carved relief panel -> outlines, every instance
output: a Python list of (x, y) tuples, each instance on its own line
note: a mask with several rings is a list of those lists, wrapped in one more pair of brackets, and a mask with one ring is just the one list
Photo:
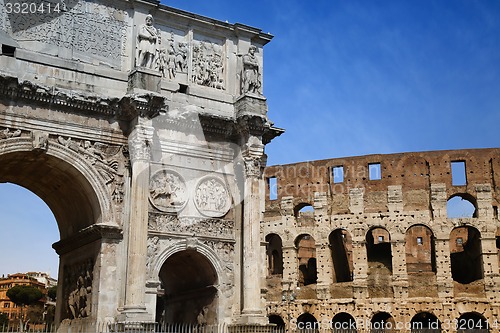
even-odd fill
[(191, 82), (198, 84), (198, 85), (210, 87), (222, 90), (225, 90), (225, 58), (224, 41), (214, 38), (210, 38), (203, 36), (196, 35), (192, 43), (192, 63)]
[[(60, 0), (48, 2), (52, 4), (50, 13), (46, 7), (45, 13), (33, 12), (14, 14), (7, 14), (5, 6), (0, 6), (0, 16), (4, 23), (3, 27), (11, 36), (22, 44), (25, 41), (34, 41), (40, 52), (52, 54), (65, 58), (78, 59), (85, 62), (92, 63), (96, 60), (115, 68), (120, 68), (123, 58), (127, 56), (127, 48), (129, 43), (128, 36), (131, 29), (127, 11), (115, 2), (108, 1)], [(29, 49), (33, 49), (32, 42)]]
[(231, 198), (226, 187), (226, 186), (222, 180), (216, 177), (209, 176), (200, 180), (196, 188), (194, 196), (194, 201), (197, 209), (202, 215), (212, 217), (222, 217), (229, 211), (231, 204)]
[(66, 303), (67, 318), (71, 319), (84, 318), (90, 316), (91, 312), (91, 297), (92, 293), (93, 271), (94, 263), (92, 259), (88, 259), (77, 264), (69, 265), (64, 266), (64, 286), (63, 292)]
[(160, 34), (159, 59), (158, 68), (164, 78), (173, 79), (175, 78), (187, 81), (187, 76), (190, 58), (189, 57), (190, 52), (189, 43), (187, 39), (186, 32), (169, 27), (161, 27)]
[(188, 195), (185, 181), (177, 172), (169, 170), (161, 170), (152, 175), (150, 182), (150, 201), (152, 205), (160, 211), (174, 213), (181, 211), (187, 203)]

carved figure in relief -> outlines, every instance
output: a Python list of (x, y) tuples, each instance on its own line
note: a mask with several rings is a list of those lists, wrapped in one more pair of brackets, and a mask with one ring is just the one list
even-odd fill
[(14, 137), (19, 137), (21, 134), (21, 130), (17, 130), (11, 133), (9, 128), (3, 129), (5, 130), (0, 131), (0, 139), (6, 139)]
[(144, 68), (154, 69), (157, 60), (158, 46), (159, 34), (157, 29), (153, 25), (153, 19), (152, 15), (147, 15), (145, 20), (145, 24), (142, 24), (139, 28), (137, 36), (138, 49), (137, 52), (137, 61), (136, 65)]
[(220, 49), (220, 46), (213, 43), (203, 41), (193, 47), (193, 68), (192, 81), (200, 85), (206, 86), (219, 89), (225, 89), (224, 78), (223, 76), (224, 72), (222, 53)]
[(218, 179), (213, 178), (204, 181), (199, 184), (196, 190), (195, 198), (195, 202), (198, 209), (202, 214), (209, 216), (216, 217), (224, 215), (229, 209), (230, 204), (229, 200), (229, 196), (227, 191), (225, 187)]
[(241, 88), (241, 94), (249, 93), (253, 93), (260, 94), (261, 83), (261, 79), (258, 60), (255, 54), (257, 48), (251, 44), (247, 54), (243, 55), (242, 59), (243, 67), (242, 79)]
[(183, 180), (177, 175), (171, 172), (163, 171), (164, 172), (159, 172), (152, 177), (150, 187), (150, 199), (153, 205), (160, 210), (172, 212), (176, 211), (182, 207), (187, 201), (186, 186)]
[(182, 72), (187, 72), (187, 64), (188, 48), (187, 44), (183, 42), (179, 42), (178, 45), (178, 51), (176, 55), (175, 66), (177, 71)]
[(33, 131), (32, 134), (32, 140), (33, 149), (36, 150), (47, 150), (48, 146), (49, 134), (45, 132), (39, 131)]
[(68, 314), (70, 319), (82, 318), (89, 317), (91, 310), (91, 301), (90, 301), (92, 289), (92, 261), (87, 262), (73, 267), (65, 268), (65, 285), (70, 285), (72, 280), (76, 284), (75, 288), (67, 290), (67, 298)]

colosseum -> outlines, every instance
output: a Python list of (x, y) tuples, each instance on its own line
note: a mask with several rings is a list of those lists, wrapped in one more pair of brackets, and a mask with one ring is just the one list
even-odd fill
[[(338, 332), (382, 332), (394, 330), (404, 332), (498, 332), (497, 324), (499, 313), (499, 261), (500, 235), (498, 212), (500, 166), (499, 149), (478, 149), (361, 156), (273, 166), (266, 168), (264, 176), (267, 184), (264, 219), (261, 225), (262, 240), (266, 243), (267, 276), (264, 291), (270, 322), (287, 327), (333, 329)], [(469, 215), (460, 210), (458, 217), (452, 217), (450, 203), (459, 198), (473, 207)]]

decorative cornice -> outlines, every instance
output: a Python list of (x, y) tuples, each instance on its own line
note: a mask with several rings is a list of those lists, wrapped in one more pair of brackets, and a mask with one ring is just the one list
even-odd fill
[(101, 239), (114, 240), (119, 240), (123, 239), (122, 229), (116, 226), (96, 224), (81, 230), (75, 234), (69, 237), (59, 241), (53, 244), (52, 246), (56, 252), (60, 255), (62, 255), (85, 245)]

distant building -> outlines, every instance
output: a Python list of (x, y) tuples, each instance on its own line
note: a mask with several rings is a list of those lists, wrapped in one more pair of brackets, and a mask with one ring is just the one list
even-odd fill
[(27, 273), (20, 273), (10, 274), (5, 277), (0, 277), (0, 312), (8, 315), (9, 321), (16, 322), (20, 318), (21, 312), (21, 307), (19, 307), (8, 298), (6, 294), (9, 289), (17, 285), (29, 285), (38, 288), (45, 295), (34, 306), (38, 306), (45, 309), (47, 305), (56, 305), (53, 301), (49, 300), (47, 296), (47, 289), (57, 284), (57, 280), (53, 279), (49, 274), (40, 272), (29, 272)]

